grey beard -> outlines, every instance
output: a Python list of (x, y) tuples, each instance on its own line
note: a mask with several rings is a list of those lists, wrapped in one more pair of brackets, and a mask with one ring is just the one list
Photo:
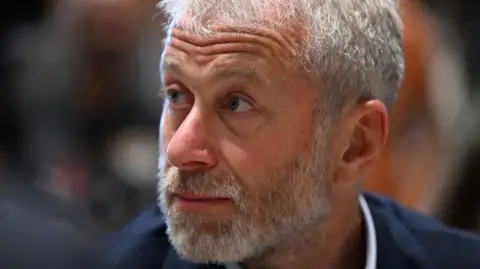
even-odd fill
[[(258, 257), (272, 251), (281, 244), (288, 244), (307, 229), (325, 222), (331, 214), (330, 198), (331, 190), (331, 180), (328, 176), (327, 140), (323, 139), (325, 134), (317, 133), (308, 149), (307, 155), (293, 161), (289, 164), (280, 166), (276, 171), (264, 173), (269, 176), (251, 182), (259, 182), (255, 189), (249, 189), (243, 185), (241, 180), (234, 175), (225, 175), (218, 178), (205, 173), (192, 174), (172, 167), (160, 174), (158, 186), (159, 196), (159, 205), (165, 217), (167, 226), (167, 233), (170, 241), (181, 257), (191, 261), (203, 263), (219, 263), (238, 262)], [(178, 190), (205, 193), (232, 198), (233, 204), (233, 214), (229, 220), (214, 220), (206, 218), (197, 213), (181, 211), (171, 207), (172, 203), (171, 193)]]

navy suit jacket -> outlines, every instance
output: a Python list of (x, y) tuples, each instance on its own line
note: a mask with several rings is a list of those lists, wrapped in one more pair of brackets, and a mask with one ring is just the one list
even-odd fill
[[(402, 207), (390, 199), (376, 195), (365, 193), (365, 198), (370, 208), (375, 225), (377, 240), (377, 269), (480, 269), (480, 236), (449, 228), (430, 218)], [(166, 225), (159, 209), (155, 208), (144, 213), (120, 231), (111, 235), (96, 252), (97, 256), (97, 268), (134, 269), (179, 269), (224, 268), (217, 265), (199, 265), (181, 259), (170, 244), (166, 234)]]

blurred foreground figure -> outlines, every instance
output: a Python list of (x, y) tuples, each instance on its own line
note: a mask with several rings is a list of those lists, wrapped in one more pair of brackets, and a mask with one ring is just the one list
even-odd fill
[[(477, 2), (472, 0), (422, 0), (430, 9), (436, 21), (440, 26), (438, 35), (442, 42), (441, 60), (434, 64), (444, 70), (440, 75), (442, 79), (436, 78), (444, 88), (445, 104), (438, 109), (441, 115), (445, 115), (444, 110), (448, 110), (456, 104), (460, 103), (454, 122), (450, 128), (452, 144), (452, 168), (441, 191), (441, 199), (437, 200), (432, 212), (441, 220), (450, 225), (464, 229), (480, 230), (480, 183), (478, 176), (480, 169), (480, 122), (479, 118), (480, 98), (480, 32), (476, 29), (480, 23), (480, 18), (476, 9)], [(444, 116), (441, 121), (445, 121)]]
[(402, 25), (395, 0), (308, 1), (282, 0), (211, 1), (165, 0), (160, 5), (170, 18), (166, 48), (161, 59), (162, 91), (166, 98), (161, 129), (160, 149), (165, 161), (159, 162), (160, 172), (158, 206), (142, 215), (122, 230), (112, 235), (97, 252), (100, 268), (256, 268), (355, 268), (378, 269), (480, 268), (480, 237), (448, 228), (425, 216), (403, 208), (387, 198), (362, 192), (362, 177), (382, 153), (388, 130), (387, 109), (393, 102), (401, 83), (403, 72)]
[(88, 229), (85, 216), (79, 208), (65, 202), (31, 184), (31, 182), (23, 179), (16, 178), (12, 175), (2, 175), (0, 183), (0, 268), (16, 269), (35, 268), (56, 268), (67, 269), (82, 268), (79, 263), (83, 261), (82, 254), (87, 248), (88, 244)]
[[(12, 59), (12, 86), (17, 97), (17, 113), (25, 134), (20, 143), (26, 160), (13, 168), (60, 196), (89, 208), (91, 221), (97, 224), (96, 234), (105, 234), (117, 229), (140, 212), (144, 204), (152, 205), (155, 201), (157, 139), (158, 135), (158, 117), (162, 113), (157, 99), (159, 83), (158, 64), (161, 28), (151, 19), (155, 10), (153, 2), (148, 9), (145, 1), (127, 0), (116, 1), (62, 0), (54, 3), (47, 18), (39, 25), (17, 31), (12, 37), (7, 49)], [(51, 185), (71, 185), (72, 187), (60, 189)], [(61, 180), (60, 184), (50, 184)]]

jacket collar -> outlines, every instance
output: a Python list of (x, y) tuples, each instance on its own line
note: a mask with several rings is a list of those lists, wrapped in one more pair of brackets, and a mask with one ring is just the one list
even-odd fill
[(435, 268), (426, 258), (423, 250), (414, 236), (404, 225), (402, 219), (403, 209), (395, 202), (389, 199), (366, 193), (364, 195), (369, 205), (374, 223), (377, 237), (377, 269), (431, 269)]

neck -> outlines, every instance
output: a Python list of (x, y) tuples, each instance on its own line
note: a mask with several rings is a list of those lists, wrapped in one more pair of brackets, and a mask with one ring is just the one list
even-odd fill
[(250, 269), (280, 269), (287, 268), (318, 269), (342, 269), (363, 268), (365, 263), (365, 244), (364, 240), (361, 213), (358, 201), (358, 195), (353, 195), (348, 197), (342, 196), (332, 197), (332, 214), (329, 220), (325, 223), (318, 224), (297, 235), (295, 239), (278, 245), (261, 257), (244, 262), (242, 267)]

